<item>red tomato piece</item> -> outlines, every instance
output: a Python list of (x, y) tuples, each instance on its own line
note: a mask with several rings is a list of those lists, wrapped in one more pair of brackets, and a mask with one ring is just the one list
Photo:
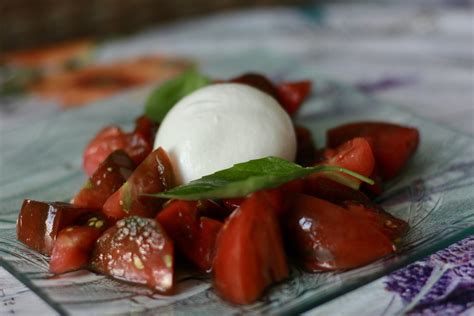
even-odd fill
[(122, 150), (116, 150), (109, 155), (99, 166), (92, 176), (74, 198), (73, 197), (72, 204), (80, 206), (101, 209), (106, 200), (115, 192), (119, 189), (132, 173), (135, 167), (134, 163), (126, 153)]
[(281, 83), (277, 86), (278, 99), (290, 116), (295, 115), (301, 105), (310, 93), (312, 85), (310, 81), (306, 80), (304, 81)]
[(255, 73), (247, 73), (237, 77), (233, 78), (228, 81), (230, 82), (239, 83), (251, 86), (257, 89), (270, 95), (276, 100), (278, 100), (278, 93), (277, 89), (273, 83), (263, 75)]
[(289, 239), (289, 245), (294, 250), (304, 266), (311, 271), (324, 270), (351, 269), (369, 263), (395, 251), (395, 247), (389, 239), (373, 225), (369, 222), (341, 207), (324, 200), (300, 194), (295, 200), (292, 212), (288, 213), (286, 235)]
[(214, 283), (216, 291), (224, 298), (232, 303), (241, 304), (251, 303), (257, 300), (268, 286), (274, 282), (278, 282), (288, 277), (289, 272), (283, 247), (282, 238), (277, 217), (265, 198), (258, 192), (253, 194), (243, 202), (239, 208), (228, 218), (218, 237), (216, 251), (213, 265)]
[(316, 149), (315, 144), (313, 140), (311, 132), (307, 129), (303, 127), (299, 126), (295, 126), (295, 132), (297, 140), (297, 150), (295, 162), (303, 166), (308, 166), (312, 165), (315, 161)]
[(50, 255), (53, 247), (53, 244), (59, 232), (64, 228), (73, 225), (77, 219), (86, 214), (94, 212), (94, 209), (79, 207), (68, 203), (58, 202), (42, 202), (30, 200), (25, 200), (22, 205), (17, 223), (17, 239), (34, 250), (46, 255)]
[(94, 220), (91, 219), (88, 226), (74, 226), (66, 228), (60, 231), (54, 243), (49, 268), (50, 272), (57, 274), (63, 273), (76, 270), (83, 268), (88, 264), (91, 253), (95, 243), (102, 233), (106, 225), (104, 221), (98, 219)]
[(116, 126), (109, 126), (101, 130), (87, 145), (83, 155), (83, 168), (88, 176), (91, 176), (102, 162), (115, 150), (122, 149), (129, 155), (136, 165), (140, 164), (148, 155), (152, 151), (154, 139), (154, 135), (157, 127), (152, 121), (145, 117), (139, 117), (136, 122), (136, 126), (134, 131), (130, 133), (126, 133), (120, 128)]
[(103, 235), (96, 242), (90, 262), (93, 269), (98, 272), (111, 276), (118, 279), (140, 284), (144, 284), (151, 288), (164, 293), (168, 293), (173, 289), (174, 262), (173, 243), (166, 233), (161, 227), (160, 224), (153, 219), (142, 218), (137, 216), (131, 216), (118, 221), (114, 226), (105, 231)]
[(390, 123), (378, 122), (357, 122), (336, 127), (327, 131), (327, 138), (326, 142), (328, 147), (335, 147), (355, 137), (365, 137), (370, 139), (372, 148), (377, 166), (383, 179), (391, 179), (397, 175), (408, 160), (415, 152), (419, 143), (419, 133), (417, 129)]
[(391, 240), (394, 241), (400, 237), (408, 228), (408, 223), (391, 215), (380, 207), (371, 202), (370, 204), (351, 201), (347, 201), (342, 204), (347, 210), (356, 215), (370, 222), (376, 226), (381, 232)]
[(184, 256), (187, 259), (203, 271), (210, 271), (212, 267), (212, 262), (217, 234), (222, 226), (221, 222), (209, 218), (201, 217), (200, 215), (199, 201), (190, 201), (174, 200), (165, 206), (158, 214), (156, 218), (175, 243), (176, 247)]
[(342, 167), (358, 173), (367, 177), (371, 175), (374, 169), (375, 162), (371, 147), (369, 143), (366, 139), (358, 137), (345, 142), (336, 148), (334, 149), (327, 149), (324, 154), (327, 160), (323, 164)]
[(150, 194), (165, 191), (173, 186), (174, 180), (172, 166), (165, 151), (160, 147), (151, 153), (135, 170), (125, 183), (113, 194), (109, 197), (103, 206), (103, 211), (107, 216), (115, 219), (119, 219), (126, 216), (135, 215), (146, 217), (153, 217), (161, 207), (164, 200), (152, 197), (144, 196), (144, 194)]

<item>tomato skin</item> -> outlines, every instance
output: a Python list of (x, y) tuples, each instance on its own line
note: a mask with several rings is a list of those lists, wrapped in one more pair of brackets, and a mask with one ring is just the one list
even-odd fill
[(241, 205), (228, 219), (219, 233), (213, 267), (214, 286), (219, 295), (231, 302), (237, 304), (247, 304), (256, 301), (262, 294), (265, 289), (274, 282), (278, 282), (288, 277), (289, 272), (283, 247), (282, 238), (277, 217), (265, 198), (258, 192), (248, 197)]
[(145, 217), (154, 217), (156, 213), (161, 207), (163, 200), (151, 197), (143, 196), (146, 194), (158, 193), (166, 190), (170, 188), (174, 185), (174, 178), (172, 166), (166, 152), (160, 147), (151, 153), (135, 170), (125, 183), (114, 193), (107, 199), (103, 206), (103, 211), (109, 218), (120, 219), (126, 216), (135, 215)]
[(290, 116), (295, 115), (299, 109), (301, 105), (311, 92), (311, 88), (312, 84), (311, 81), (306, 80), (304, 81), (292, 82), (280, 83), (277, 88), (278, 99)]
[(302, 264), (310, 271), (349, 269), (369, 263), (395, 251), (395, 247), (390, 240), (373, 225), (341, 207), (321, 199), (300, 194), (295, 200), (292, 212), (288, 213), (287, 222), (287, 236), (289, 240), (288, 244), (294, 249)]
[(78, 206), (101, 209), (107, 198), (119, 189), (132, 173), (135, 167), (135, 165), (128, 155), (122, 150), (116, 150), (109, 155), (100, 165), (83, 187), (76, 195), (73, 199), (71, 203)]
[(221, 222), (205, 217), (201, 217), (201, 210), (198, 205), (200, 201), (191, 201), (173, 200), (160, 211), (156, 217), (156, 219), (162, 226), (174, 242), (178, 251), (186, 258), (201, 270), (207, 272), (211, 270), (216, 238), (219, 231), (222, 226)]
[(391, 215), (382, 208), (374, 203), (363, 203), (352, 201), (346, 201), (343, 203), (343, 207), (352, 213), (366, 220), (371, 223), (388, 238), (392, 241), (397, 240), (403, 233), (407, 231), (408, 227), (408, 223)]
[(80, 207), (68, 203), (58, 202), (42, 202), (27, 199), (23, 202), (17, 222), (17, 239), (29, 247), (38, 252), (45, 255), (50, 255), (55, 241), (59, 232), (64, 228), (73, 225), (78, 218), (86, 214), (97, 211), (93, 209)]
[(98, 227), (94, 226), (74, 226), (66, 228), (60, 231), (54, 243), (49, 268), (50, 272), (57, 274), (63, 273), (76, 270), (83, 268), (88, 264), (90, 255), (92, 251), (95, 241), (99, 238), (102, 233), (103, 229), (95, 222)]
[(95, 245), (90, 262), (93, 269), (98, 272), (108, 275), (118, 279), (140, 284), (144, 284), (151, 288), (163, 293), (170, 293), (173, 287), (174, 267), (174, 258), (173, 243), (161, 226), (153, 219), (141, 218), (137, 216), (131, 216), (118, 221), (113, 227), (105, 231), (103, 235), (98, 239)]
[(370, 141), (377, 166), (381, 176), (385, 180), (391, 179), (397, 175), (408, 160), (415, 152), (419, 143), (419, 133), (417, 129), (390, 123), (380, 122), (357, 122), (336, 127), (327, 131), (326, 143), (328, 147), (335, 147), (350, 139), (357, 137), (365, 137)]

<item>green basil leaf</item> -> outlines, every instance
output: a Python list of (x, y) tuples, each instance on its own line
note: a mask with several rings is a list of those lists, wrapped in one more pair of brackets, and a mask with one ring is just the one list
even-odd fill
[(277, 157), (267, 157), (237, 164), (230, 168), (222, 170), (210, 175), (205, 176), (200, 179), (192, 181), (188, 184), (176, 187), (165, 192), (149, 195), (162, 198), (189, 200), (206, 199), (212, 199), (242, 197), (259, 190), (277, 187), (289, 181), (319, 172), (339, 172), (347, 174), (367, 183), (373, 184), (373, 180), (346, 169), (334, 166), (326, 166), (322, 165), (311, 167), (303, 167), (296, 164)]
[(172, 107), (184, 97), (198, 89), (211, 83), (211, 80), (207, 77), (197, 72), (196, 70), (192, 69), (175, 78), (165, 82), (153, 91), (146, 102), (145, 111), (146, 116), (157, 122), (161, 122)]

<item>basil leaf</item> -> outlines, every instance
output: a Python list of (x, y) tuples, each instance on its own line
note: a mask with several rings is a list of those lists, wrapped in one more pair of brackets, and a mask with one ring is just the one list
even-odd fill
[(146, 102), (145, 111), (146, 116), (157, 122), (161, 122), (172, 107), (184, 97), (198, 89), (207, 85), (212, 81), (209, 78), (197, 72), (196, 70), (192, 69), (175, 78), (167, 81), (153, 91)]
[(277, 187), (289, 181), (309, 175), (318, 172), (341, 172), (347, 174), (367, 183), (373, 184), (372, 180), (346, 169), (333, 166), (326, 166), (302, 167), (296, 164), (277, 157), (268, 157), (237, 164), (230, 168), (222, 170), (210, 175), (205, 176), (200, 179), (192, 181), (188, 184), (176, 187), (168, 191), (149, 195), (162, 198), (189, 200), (242, 197), (259, 190)]

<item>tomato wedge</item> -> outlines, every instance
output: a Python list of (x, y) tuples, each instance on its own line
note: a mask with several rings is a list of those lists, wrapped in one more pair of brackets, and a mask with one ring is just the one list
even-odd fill
[(315, 162), (316, 152), (316, 147), (314, 142), (312, 136), (311, 132), (307, 129), (303, 127), (299, 126), (295, 126), (295, 132), (297, 140), (297, 150), (295, 162), (303, 166), (309, 166)]
[(143, 195), (146, 194), (158, 193), (173, 187), (174, 179), (172, 166), (165, 151), (160, 147), (151, 153), (135, 170), (125, 183), (113, 194), (109, 197), (103, 206), (103, 212), (109, 217), (117, 219), (132, 215), (136, 215), (144, 217), (153, 217), (161, 207), (163, 200)]
[(395, 247), (391, 241), (371, 223), (341, 207), (324, 200), (305, 195), (300, 195), (294, 201), (293, 210), (288, 215), (286, 223), (287, 229), (288, 245), (293, 249), (303, 265), (310, 271), (327, 270), (350, 269), (369, 263), (395, 251)]
[(245, 200), (237, 210), (227, 220), (218, 237), (216, 252), (213, 265), (214, 281), (215, 288), (221, 296), (232, 303), (241, 304), (251, 303), (257, 300), (268, 286), (275, 282), (281, 281), (287, 277), (289, 272), (283, 247), (282, 238), (277, 217), (265, 197), (258, 191)]
[(17, 223), (17, 239), (34, 250), (45, 255), (50, 255), (55, 241), (58, 234), (63, 228), (71, 226), (83, 215), (95, 212), (96, 210), (88, 208), (79, 207), (68, 203), (58, 202), (43, 202), (31, 200), (25, 200), (22, 205)]
[(278, 93), (277, 89), (271, 81), (263, 75), (255, 73), (247, 73), (240, 76), (230, 79), (229, 82), (239, 83), (251, 86), (257, 89), (270, 95), (276, 100), (278, 100)]
[(417, 149), (419, 142), (419, 133), (417, 129), (384, 122), (357, 122), (336, 127), (327, 131), (327, 136), (326, 143), (328, 147), (333, 148), (355, 137), (366, 137), (370, 142), (378, 169), (382, 178), (386, 180), (395, 177)]
[(217, 234), (222, 226), (221, 222), (208, 218), (200, 216), (199, 201), (190, 201), (174, 200), (165, 206), (158, 214), (156, 219), (162, 226), (175, 243), (177, 250), (202, 271), (210, 271), (212, 267), (212, 262)]
[(306, 80), (304, 81), (292, 82), (280, 83), (277, 87), (277, 91), (278, 99), (290, 116), (295, 115), (299, 109), (301, 105), (311, 92), (311, 81)]
[(132, 173), (135, 167), (135, 165), (128, 155), (122, 150), (116, 150), (109, 155), (104, 162), (101, 163), (97, 169), (83, 187), (73, 199), (72, 204), (80, 206), (101, 209), (106, 200), (115, 192), (119, 189)]
[(50, 272), (57, 274), (63, 273), (80, 269), (86, 267), (95, 243), (102, 233), (107, 224), (104, 221), (98, 218), (92, 217), (86, 226), (74, 226), (66, 228), (60, 231), (54, 243), (49, 268)]
[(174, 264), (173, 243), (159, 224), (153, 219), (142, 218), (137, 216), (131, 216), (118, 221), (115, 225), (107, 230), (97, 241), (91, 259), (91, 265), (94, 270), (113, 277), (119, 279), (135, 283), (144, 284), (151, 288), (164, 293), (169, 293), (173, 287)]

